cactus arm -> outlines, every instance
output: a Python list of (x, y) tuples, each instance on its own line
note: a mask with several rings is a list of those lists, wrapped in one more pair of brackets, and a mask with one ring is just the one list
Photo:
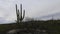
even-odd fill
[(16, 16), (17, 14), (17, 3), (16, 5)]
[(18, 24), (19, 22), (19, 11), (18, 9), (17, 18)]
[(18, 20), (19, 18), (19, 9), (17, 14)]
[(19, 23), (19, 10), (17, 8), (17, 3), (16, 5), (16, 11), (17, 19), (17, 23)]
[(17, 19), (18, 21), (19, 14), (19, 10), (17, 8), (17, 3), (16, 5), (16, 11)]
[(19, 10), (17, 8), (17, 3), (16, 6), (16, 12), (17, 18), (19, 15)]
[(22, 19), (24, 19), (25, 15), (25, 10), (23, 10), (23, 15)]
[(22, 19), (22, 4), (20, 4), (20, 9), (21, 15), (20, 15)]
[(16, 11), (17, 19), (18, 21), (18, 16), (17, 7), (17, 3), (16, 6)]

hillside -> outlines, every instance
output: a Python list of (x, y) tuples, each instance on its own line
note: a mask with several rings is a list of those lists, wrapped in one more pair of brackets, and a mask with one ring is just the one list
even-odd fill
[(23, 22), (19, 24), (14, 23), (8, 24), (0, 24), (0, 33), (3, 34), (4, 34), (8, 31), (12, 29), (24, 29), (24, 28), (28, 29), (29, 32), (31, 30), (32, 32), (32, 29), (36, 29), (34, 30), (38, 29), (42, 30), (46, 30), (47, 33), (45, 34), (60, 34), (60, 20), (50, 20), (48, 21), (33, 21)]

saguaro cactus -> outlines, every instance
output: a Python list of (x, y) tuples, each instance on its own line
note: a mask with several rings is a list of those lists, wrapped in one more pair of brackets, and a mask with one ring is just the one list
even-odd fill
[(16, 11), (17, 19), (17, 23), (23, 22), (22, 21), (24, 18), (25, 14), (25, 10), (24, 9), (22, 13), (22, 4), (20, 4), (20, 9), (21, 10), (17, 9), (17, 3), (16, 6)]

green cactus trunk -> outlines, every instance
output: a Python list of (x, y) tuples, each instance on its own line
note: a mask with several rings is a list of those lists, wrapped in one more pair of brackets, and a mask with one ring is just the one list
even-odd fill
[[(17, 15), (17, 23), (19, 23), (22, 22), (23, 19), (24, 19), (24, 16), (25, 16), (25, 10), (24, 9), (22, 14), (22, 4), (20, 4), (20, 10), (19, 9), (17, 9), (17, 4), (16, 4), (16, 15)], [(22, 15), (23, 14), (23, 15)]]

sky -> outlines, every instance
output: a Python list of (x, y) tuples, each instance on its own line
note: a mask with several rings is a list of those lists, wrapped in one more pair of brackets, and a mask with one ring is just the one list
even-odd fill
[(25, 17), (38, 18), (45, 16), (52, 15), (60, 12), (60, 0), (0, 0), (0, 22), (3, 23), (12, 22), (16, 20), (16, 13), (15, 8), (16, 10), (15, 5), (16, 3), (18, 5), (18, 9), (21, 3), (23, 7), (22, 7), (24, 11), (25, 8)]

